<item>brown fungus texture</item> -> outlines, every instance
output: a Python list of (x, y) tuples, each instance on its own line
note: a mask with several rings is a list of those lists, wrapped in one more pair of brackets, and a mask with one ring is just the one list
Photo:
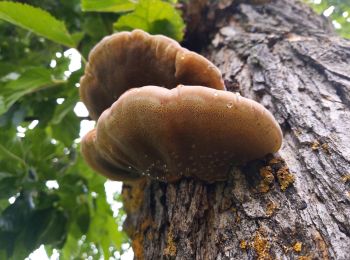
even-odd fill
[(154, 85), (164, 87), (169, 89), (174, 88), (179, 84), (192, 85), (199, 85), (221, 90), (225, 89), (221, 74), (218, 68), (202, 56), (194, 52), (188, 50), (182, 47), (175, 41), (167, 37), (160, 35), (151, 35), (141, 30), (135, 30), (131, 32), (121, 32), (106, 37), (93, 48), (89, 55), (89, 60), (85, 69), (85, 73), (80, 82), (80, 95), (90, 114), (91, 118), (96, 119), (101, 115), (104, 110), (108, 108), (128, 89), (150, 85)]
[(243, 164), (249, 161), (277, 151), (281, 147), (282, 135), (280, 127), (270, 112), (258, 103), (234, 93), (200, 86), (186, 86), (181, 85), (171, 90), (155, 86), (148, 86), (132, 89), (123, 94), (109, 109), (105, 110), (98, 120), (97, 127), (84, 137), (82, 141), (82, 152), (90, 166), (104, 175), (114, 180), (128, 181), (145, 175), (155, 179), (171, 182), (176, 181), (185, 176), (191, 177), (210, 182), (227, 179), (231, 166)]

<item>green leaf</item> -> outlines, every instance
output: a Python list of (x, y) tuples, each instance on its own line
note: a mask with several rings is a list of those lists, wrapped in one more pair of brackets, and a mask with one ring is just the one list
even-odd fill
[(92, 11), (101, 12), (114, 12), (118, 13), (123, 12), (130, 11), (134, 10), (136, 4), (137, 3), (126, 0), (103, 0), (105, 1), (97, 0), (82, 0), (81, 2), (82, 10), (86, 12)]
[(0, 77), (4, 76), (9, 73), (15, 70), (16, 68), (16, 66), (12, 65), (14, 64), (4, 62), (0, 62)]
[(63, 22), (60, 21), (55, 18), (49, 13), (39, 8), (31, 6), (26, 4), (4, 1), (0, 2), (0, 18), (6, 21), (21, 27), (29, 30), (39, 35), (49, 39), (57, 43), (72, 47), (76, 45), (72, 37), (68, 32)]
[(80, 121), (73, 111), (69, 111), (65, 117), (61, 120), (59, 124), (53, 124), (52, 126), (52, 130), (53, 138), (54, 138), (62, 142), (68, 147), (70, 147), (73, 143), (74, 139), (79, 138)]
[(69, 112), (73, 111), (74, 108), (79, 99), (79, 97), (77, 96), (72, 96), (74, 97), (70, 97), (63, 102), (62, 104), (57, 106), (55, 112), (55, 113), (52, 119), (52, 124), (59, 124)]
[(59, 248), (61, 248), (66, 238), (67, 218), (64, 213), (58, 210), (53, 208), (48, 209), (35, 211), (28, 224), (25, 231), (24, 235), (24, 239), (26, 247), (30, 250), (32, 250), (44, 243), (45, 244), (50, 244)]
[(0, 90), (0, 116), (4, 113), (18, 100), (22, 97), (26, 95), (42, 89), (48, 86), (58, 84), (51, 78), (51, 74), (49, 70), (42, 68), (31, 68), (24, 72), (18, 79), (10, 81), (4, 86)]
[(96, 198), (96, 206), (94, 214), (91, 219), (92, 220), (90, 225), (91, 227), (87, 235), (87, 239), (94, 242), (100, 246), (105, 256), (109, 256), (109, 247), (113, 246), (119, 250), (121, 249), (121, 245), (127, 241), (126, 237), (124, 233), (118, 230), (118, 226), (113, 216), (109, 205), (106, 201), (106, 199), (103, 195)]
[(114, 24), (114, 28), (118, 30), (132, 30), (137, 28), (142, 29), (152, 34), (163, 34), (168, 36), (180, 42), (183, 39), (184, 23), (179, 13), (172, 4), (160, 1), (161, 0), (141, 0), (132, 13), (123, 16)]

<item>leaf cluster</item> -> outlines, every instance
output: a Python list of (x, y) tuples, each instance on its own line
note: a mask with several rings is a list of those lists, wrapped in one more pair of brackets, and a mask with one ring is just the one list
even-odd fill
[(333, 24), (340, 35), (345, 38), (350, 39), (350, 0), (303, 0), (310, 4), (315, 11), (320, 14), (324, 14), (325, 10), (332, 10), (331, 15), (330, 13), (329, 18), (333, 23)]
[[(89, 50), (104, 36), (119, 30), (129, 30), (140, 28), (153, 33), (162, 33), (181, 41), (183, 35), (184, 24), (179, 13), (174, 7), (174, 2), (166, 2), (159, 0), (142, 0), (138, 1), (118, 0), (101, 1), (97, 0), (31, 0), (29, 1), (0, 1), (0, 200), (0, 259), (23, 259), (43, 243), (49, 255), (57, 248), (62, 259), (83, 258), (91, 257), (97, 259), (120, 255), (123, 243), (127, 243), (128, 239), (121, 230), (123, 211), (115, 218), (107, 201), (104, 187), (105, 179), (88, 168), (82, 159), (79, 150), (80, 124), (90, 118), (77, 116), (73, 111), (79, 99), (79, 80), (83, 73)], [(82, 67), (71, 69), (72, 61), (69, 54), (73, 52), (77, 53)]]

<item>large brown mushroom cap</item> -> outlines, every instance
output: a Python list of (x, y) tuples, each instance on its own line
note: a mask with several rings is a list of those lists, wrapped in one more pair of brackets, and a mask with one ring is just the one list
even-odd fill
[[(131, 177), (146, 175), (163, 180), (175, 181), (184, 176), (191, 176), (202, 180), (213, 181), (226, 179), (231, 165), (243, 163), (277, 151), (281, 147), (282, 137), (281, 129), (269, 111), (256, 102), (245, 98), (233, 93), (199, 86), (180, 86), (171, 90), (154, 86), (148, 86), (129, 90), (124, 94), (108, 109), (102, 114), (97, 123), (97, 128), (90, 133), (94, 138), (87, 137), (83, 139), (82, 144), (83, 153), (89, 164), (95, 169), (108, 177), (115, 179), (124, 179), (128, 171)], [(120, 176), (116, 169), (120, 169), (124, 173)]]
[(111, 106), (113, 102), (117, 100), (119, 96), (129, 89), (149, 85), (155, 85), (169, 88), (175, 88), (178, 84), (195, 85), (200, 85), (223, 90), (224, 86), (220, 71), (209, 61), (200, 55), (183, 48), (175, 41), (167, 37), (159, 35), (153, 36), (141, 30), (135, 30), (131, 32), (122, 32), (106, 37), (94, 47), (89, 56), (89, 61), (85, 69), (85, 75), (81, 78), (80, 85), (80, 92), (81, 98), (89, 111), (92, 118), (97, 119), (103, 111)]

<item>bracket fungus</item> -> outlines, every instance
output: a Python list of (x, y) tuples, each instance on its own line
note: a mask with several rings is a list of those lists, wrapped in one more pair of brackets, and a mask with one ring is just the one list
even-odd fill
[(279, 126), (270, 112), (258, 103), (230, 92), (199, 86), (185, 86), (181, 85), (171, 90), (155, 86), (148, 86), (132, 89), (123, 94), (111, 107), (103, 112), (97, 123), (97, 127), (84, 137), (82, 143), (82, 151), (87, 161), (93, 168), (112, 179), (119, 180), (129, 180), (145, 175), (170, 182), (178, 180), (183, 176), (189, 176), (210, 182), (226, 179), (231, 165), (243, 163), (277, 151), (281, 147), (282, 134)]
[(97, 121), (96, 128), (83, 137), (81, 144), (82, 153), (89, 166), (112, 180), (129, 181), (145, 176), (164, 181), (173, 182), (178, 180), (183, 176), (191, 177), (210, 182), (227, 179), (230, 167), (244, 163), (278, 151), (282, 141), (281, 129), (270, 112), (258, 103), (225, 90), (220, 71), (209, 61), (203, 57), (182, 47), (175, 41), (160, 35), (152, 36), (139, 29), (132, 32), (122, 32), (105, 38), (91, 51), (84, 75), (81, 80), (80, 92), (81, 98), (87, 107), (91, 117)]
[(139, 87), (150, 85), (162, 86), (170, 89), (175, 87), (179, 84), (205, 86), (223, 90), (225, 89), (220, 70), (201, 55), (183, 48), (175, 41), (167, 37), (160, 35), (151, 35), (141, 30), (133, 30), (135, 31), (117, 33), (106, 37), (92, 49), (89, 55), (89, 61), (85, 69), (85, 75), (81, 78), (80, 85), (80, 95), (82, 100), (85, 104), (92, 118), (96, 120), (104, 110), (111, 106), (118, 98), (122, 94), (129, 89)]

